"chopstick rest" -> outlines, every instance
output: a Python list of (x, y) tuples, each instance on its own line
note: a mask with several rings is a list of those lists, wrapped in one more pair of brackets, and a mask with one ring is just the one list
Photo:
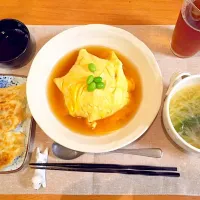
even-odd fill
[[(35, 169), (34, 175), (32, 179), (33, 187), (33, 188), (37, 190), (42, 186), (44, 189), (46, 186), (46, 170), (44, 169)], [(47, 163), (48, 159), (48, 148), (45, 149), (43, 153), (41, 153), (39, 147), (37, 147), (36, 152), (36, 163)]]

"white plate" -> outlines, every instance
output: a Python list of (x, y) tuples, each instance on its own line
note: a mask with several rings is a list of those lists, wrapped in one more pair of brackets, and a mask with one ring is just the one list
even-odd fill
[[(28, 101), (32, 114), (36, 121), (46, 134), (54, 140), (62, 145), (72, 149), (84, 152), (94, 152), (92, 153), (106, 152), (120, 148), (134, 141), (142, 135), (149, 127), (158, 113), (160, 106), (163, 87), (161, 73), (157, 63), (151, 51), (147, 47), (147, 46), (127, 31), (115, 27), (104, 25), (86, 25), (69, 29), (59, 34), (46, 43), (36, 56), (32, 64), (27, 81), (27, 93)], [(120, 52), (133, 62), (137, 67), (141, 77), (143, 90), (142, 93), (143, 96), (142, 101), (137, 113), (131, 121), (123, 128), (108, 135), (94, 137), (77, 134), (68, 129), (59, 121), (57, 119), (51, 111), (48, 102), (46, 91), (48, 78), (53, 68), (60, 58), (75, 49), (90, 45), (96, 45), (105, 46), (116, 50)]]

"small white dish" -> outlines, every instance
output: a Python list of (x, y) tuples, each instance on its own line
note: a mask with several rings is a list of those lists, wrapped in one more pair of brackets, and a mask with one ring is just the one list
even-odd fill
[[(58, 143), (68, 148), (83, 152), (87, 152), (98, 153), (111, 151), (125, 146), (139, 138), (149, 127), (158, 113), (160, 107), (163, 88), (161, 72), (153, 54), (146, 45), (130, 33), (122, 29), (105, 25), (84, 25), (69, 29), (59, 34), (46, 43), (36, 56), (33, 62), (28, 76), (27, 85), (27, 94), (29, 106), (32, 114), (36, 121), (46, 134)], [(50, 108), (47, 97), (47, 86), (48, 78), (54, 66), (63, 56), (76, 49), (86, 46), (92, 46), (92, 45), (109, 47), (110, 48), (116, 50), (128, 58), (138, 69), (142, 83), (142, 100), (136, 115), (134, 117), (126, 126), (110, 134), (101, 136), (88, 136), (75, 133), (66, 127), (55, 117)]]
[(164, 103), (163, 112), (162, 117), (163, 115), (163, 123), (169, 135), (173, 140), (174, 142), (184, 149), (190, 152), (193, 152), (200, 153), (200, 149), (197, 148), (193, 146), (187, 142), (178, 134), (173, 126), (173, 125), (170, 118), (169, 109), (170, 102), (174, 94), (175, 94), (182, 89), (188, 86), (200, 84), (200, 75), (192, 75), (188, 73), (178, 73), (173, 75), (170, 81), (170, 85), (168, 90), (166, 94), (166, 98)]

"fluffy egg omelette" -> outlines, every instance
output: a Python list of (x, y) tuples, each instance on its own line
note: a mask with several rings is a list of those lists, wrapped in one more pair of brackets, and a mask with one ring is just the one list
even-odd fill
[[(98, 122), (98, 120), (106, 118), (112, 115), (121, 109), (128, 104), (129, 100), (129, 91), (134, 89), (134, 82), (129, 82), (124, 74), (122, 62), (119, 60), (114, 51), (111, 51), (110, 55), (107, 59), (103, 59), (89, 53), (88, 53), (86, 49), (80, 49), (77, 59), (75, 63), (70, 70), (66, 75), (60, 78), (55, 78), (54, 81), (57, 86), (64, 96), (65, 104), (68, 110), (68, 114), (74, 117), (78, 117), (85, 118), (89, 126), (94, 129)], [(105, 86), (103, 89), (97, 89), (90, 93), (87, 89), (87, 85), (86, 80), (91, 74), (95, 77), (101, 77), (104, 82)], [(96, 70), (92, 73), (88, 68), (88, 64), (92, 63), (96, 66)]]

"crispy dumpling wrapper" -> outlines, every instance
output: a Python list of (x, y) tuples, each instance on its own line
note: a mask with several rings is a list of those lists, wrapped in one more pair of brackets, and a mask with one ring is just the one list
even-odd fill
[[(75, 63), (68, 73), (64, 76), (60, 78), (55, 78), (54, 81), (57, 86), (64, 95), (65, 104), (67, 108), (70, 115), (74, 117), (79, 117), (86, 118), (89, 123), (95, 122), (96, 121), (110, 116), (125, 106), (129, 101), (128, 82), (124, 74), (121, 62), (113, 51), (111, 53), (108, 59), (102, 59), (95, 56), (89, 53), (84, 49), (80, 49), (78, 57)], [(105, 89), (96, 89), (92, 92), (87, 92), (87, 85), (86, 81), (89, 75), (94, 75), (94, 77), (101, 76), (105, 85)], [(93, 74), (88, 68), (88, 64), (93, 63), (96, 65), (96, 70)]]
[(22, 154), (25, 148), (25, 143), (24, 145), (25, 140), (25, 136), (23, 133), (19, 132), (10, 132), (6, 133), (1, 133), (0, 136), (0, 169), (1, 169), (11, 164), (14, 160), (14, 159)]
[(6, 88), (0, 88), (0, 169), (1, 169), (9, 165), (13, 162), (15, 158), (19, 156), (24, 152), (25, 146), (25, 136), (23, 133), (16, 131), (15, 130), (19, 124), (21, 124), (26, 118), (30, 116), (30, 112), (27, 105), (26, 92), (26, 85), (25, 83), (17, 86), (13, 86)]
[(29, 113), (29, 111), (27, 111), (27, 107), (26, 90), (26, 84), (20, 84), (22, 85), (7, 87), (9, 88), (0, 88), (0, 134), (3, 133), (13, 130), (28, 117)]

